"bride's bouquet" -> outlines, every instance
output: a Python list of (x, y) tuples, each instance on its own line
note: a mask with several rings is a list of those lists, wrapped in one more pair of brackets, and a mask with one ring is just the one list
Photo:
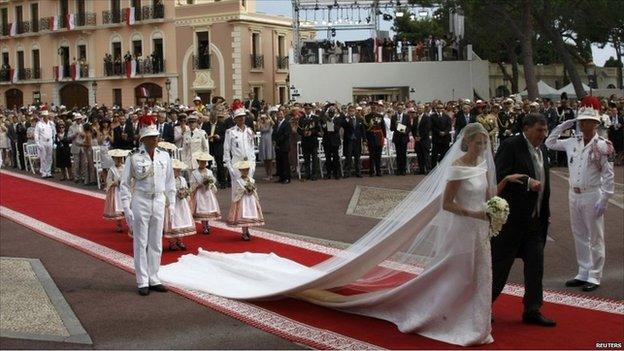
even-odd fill
[(490, 230), (489, 237), (491, 238), (497, 236), (505, 223), (506, 224), (509, 213), (509, 206), (508, 202), (504, 199), (498, 196), (494, 196), (486, 202), (486, 212), (490, 218)]

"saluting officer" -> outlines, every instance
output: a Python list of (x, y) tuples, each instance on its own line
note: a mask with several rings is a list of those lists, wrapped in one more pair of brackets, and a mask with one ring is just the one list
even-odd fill
[(301, 137), (301, 144), (304, 161), (304, 168), (306, 172), (307, 179), (313, 181), (317, 179), (316, 177), (318, 170), (318, 166), (319, 162), (318, 157), (318, 137), (320, 133), (319, 117), (312, 113), (312, 105), (308, 103), (304, 105), (305, 115), (299, 119), (297, 131)]

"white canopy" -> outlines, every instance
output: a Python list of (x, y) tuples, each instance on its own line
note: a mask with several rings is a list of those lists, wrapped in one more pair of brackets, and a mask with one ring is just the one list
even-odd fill
[[(574, 87), (572, 83), (569, 83), (569, 84), (565, 86), (557, 91), (557, 94), (560, 95), (565, 91), (568, 96), (569, 97), (576, 97), (576, 93), (574, 89)], [(582, 82), (583, 89), (587, 92), (590, 90), (590, 87), (583, 83)]]
[[(540, 80), (537, 84), (538, 88), (538, 94), (542, 97), (547, 97), (551, 98), (556, 96), (558, 95), (558, 91), (550, 86), (546, 83), (544, 81)], [(529, 94), (528, 93), (526, 89), (520, 93), (521, 96), (525, 96)]]

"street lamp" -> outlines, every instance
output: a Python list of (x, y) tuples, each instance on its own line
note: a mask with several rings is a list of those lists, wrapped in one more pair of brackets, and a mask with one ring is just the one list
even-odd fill
[(170, 102), (170, 92), (171, 80), (168, 78), (166, 78), (165, 83), (165, 85), (167, 93), (167, 104), (171, 103)]
[(97, 82), (95, 81), (93, 81), (91, 85), (93, 91), (94, 97), (94, 103), (97, 103)]

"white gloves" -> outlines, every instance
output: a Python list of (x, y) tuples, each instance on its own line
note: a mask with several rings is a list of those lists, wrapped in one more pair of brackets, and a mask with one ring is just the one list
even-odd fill
[(132, 225), (134, 219), (133, 214), (130, 208), (131, 207), (124, 207), (124, 215), (126, 219), (127, 224), (130, 229), (132, 229), (133, 226)]
[(600, 200), (598, 200), (594, 206), (594, 209), (596, 217), (599, 217), (603, 215), (606, 210), (608, 201), (608, 198), (604, 197), (601, 197)]
[(576, 119), (570, 119), (572, 120), (567, 120), (562, 123), (561, 124), (562, 130), (566, 130), (572, 128), (574, 125), (576, 121)]

